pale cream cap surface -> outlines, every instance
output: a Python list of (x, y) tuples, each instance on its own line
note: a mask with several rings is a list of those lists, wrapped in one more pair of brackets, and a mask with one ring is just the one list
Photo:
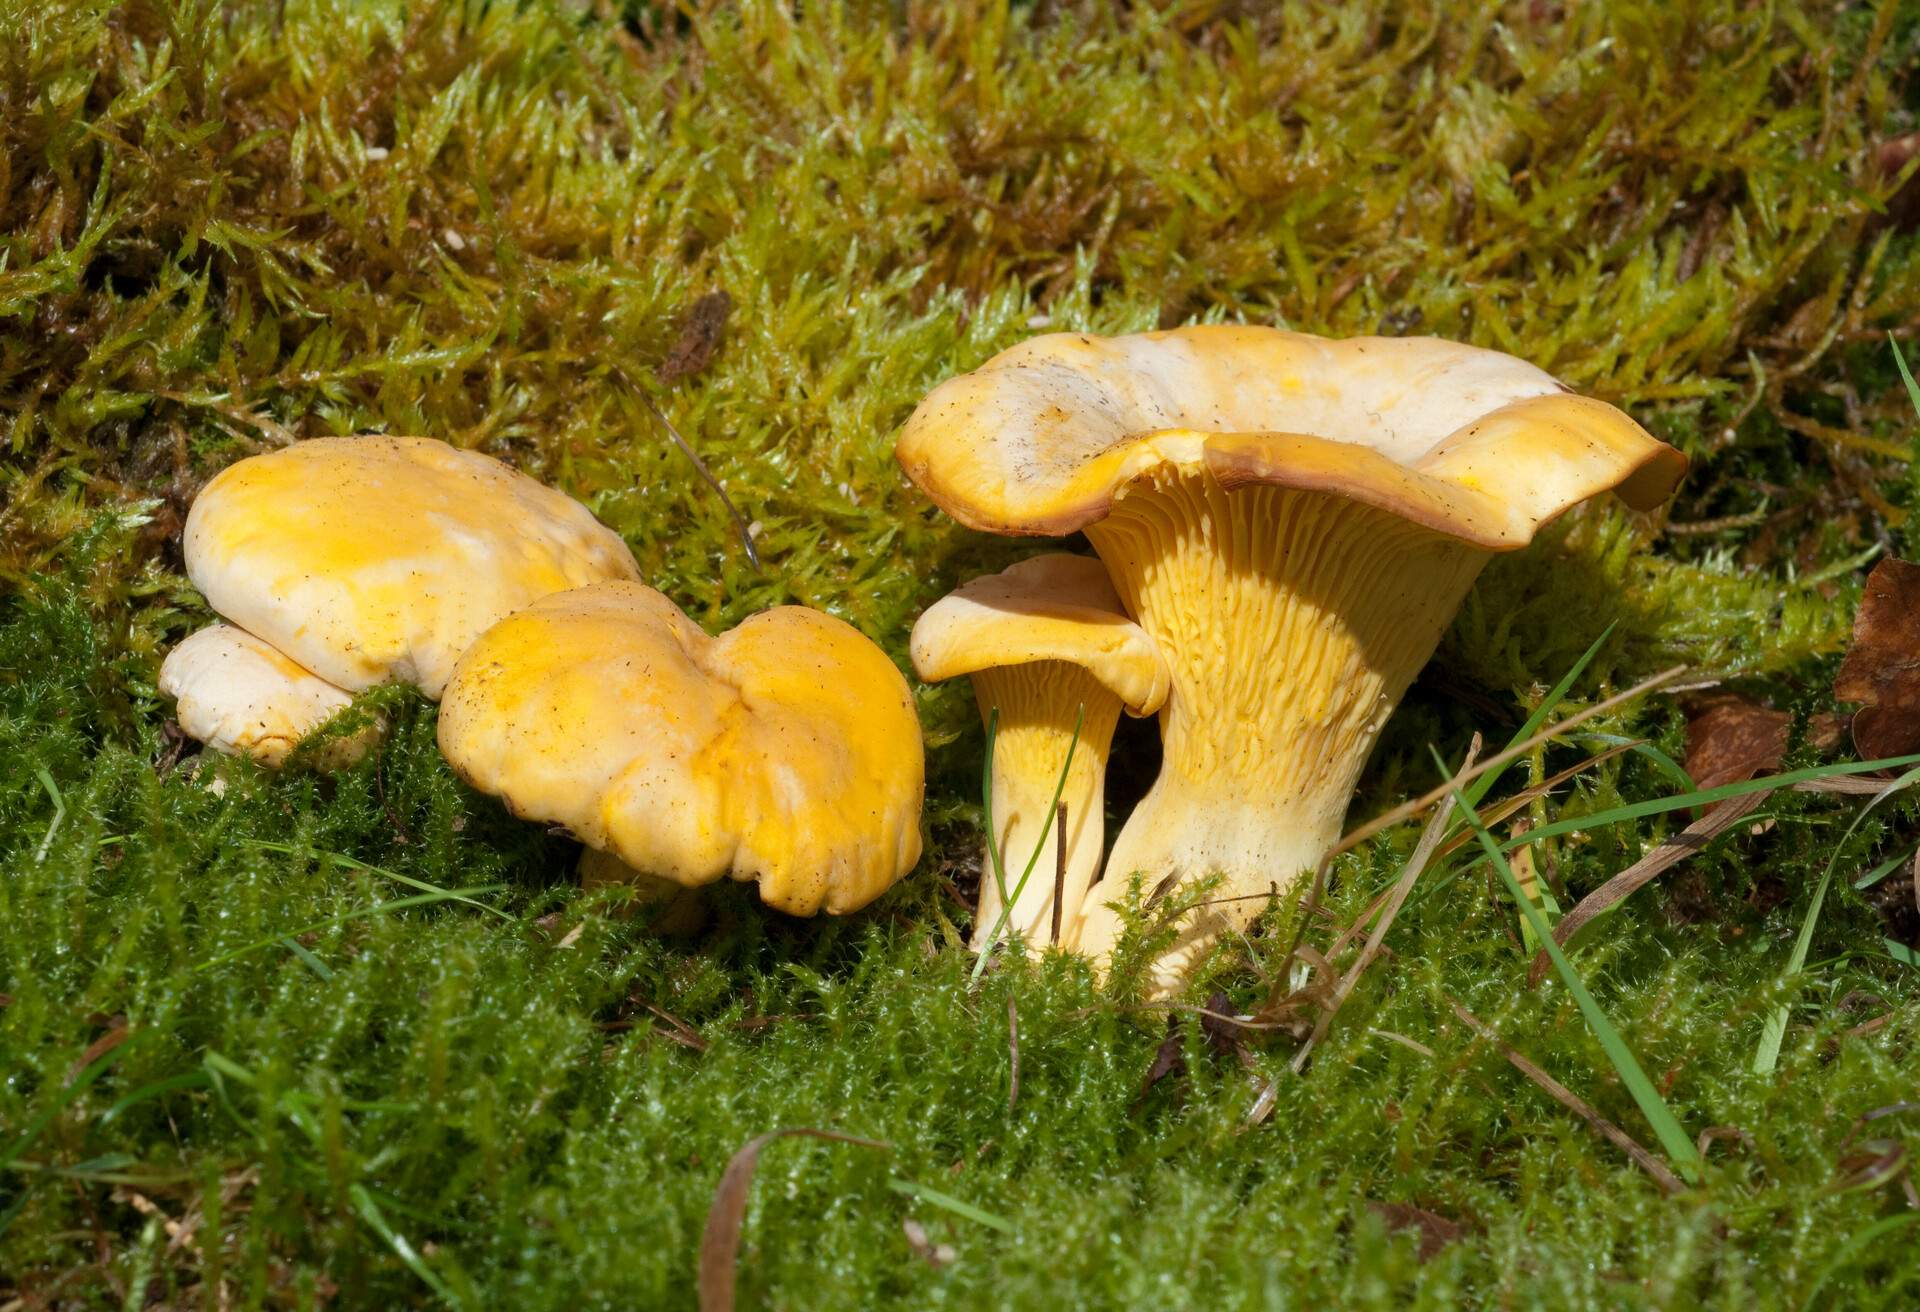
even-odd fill
[(575, 500), (491, 458), (427, 438), (370, 436), (314, 439), (235, 463), (211, 481), (196, 499), (186, 523), (184, 546), (188, 574), (218, 614), (268, 642), (320, 677), (354, 692), (385, 682), (407, 682), (436, 698), (465, 647), (492, 623), (541, 596), (598, 581), (638, 578), (637, 566), (624, 542)]
[[(351, 703), (351, 694), (311, 673), (268, 644), (232, 625), (216, 624), (192, 634), (171, 651), (161, 666), (158, 689), (177, 700), (176, 718), (183, 731), (217, 751), (250, 757), (273, 768), (281, 766), (298, 743)], [(327, 764), (345, 764), (362, 754), (372, 739), (369, 733), (336, 743)]]
[(1685, 471), (1686, 459), (1611, 405), (1573, 395), (1548, 374), (1512, 356), (1435, 338), (1322, 338), (1259, 326), (1205, 325), (1118, 337), (1057, 333), (1028, 340), (936, 388), (915, 408), (895, 447), (902, 468), (943, 510), (973, 528), (1002, 533), (1062, 536), (1102, 519), (1136, 481), (1161, 474), (1207, 474), (1225, 487), (1267, 483), (1341, 495), (1493, 551), (1523, 547), (1540, 526), (1577, 503), (1611, 489), (1637, 510), (1662, 502)]

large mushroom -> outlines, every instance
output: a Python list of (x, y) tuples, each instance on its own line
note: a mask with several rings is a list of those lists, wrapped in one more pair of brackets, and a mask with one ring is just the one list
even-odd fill
[[(1204, 326), (1115, 338), (1060, 333), (1031, 340), (938, 387), (915, 409), (896, 446), (902, 468), (945, 511), (975, 529), (1011, 534), (1087, 534), (1126, 604), (1171, 667), (1172, 692), (1161, 714), (1164, 768), (1109, 853), (1108, 881), (1142, 872), (1150, 883), (1223, 875), (1219, 890), (1184, 921), (1155, 971), (1155, 987), (1172, 988), (1222, 933), (1252, 920), (1269, 892), (1285, 888), (1336, 843), (1354, 783), (1380, 729), (1491, 554), (1525, 547), (1541, 526), (1573, 505), (1611, 489), (1638, 510), (1659, 504), (1684, 472), (1685, 459), (1610, 405), (1575, 396), (1542, 370), (1505, 355), (1434, 339), (1325, 339), (1255, 326)], [(1121, 924), (1111, 902), (1088, 902), (1073, 941), (1096, 957), (1110, 952)]]
[[(996, 726), (990, 789), (995, 842), (1013, 900), (1003, 931), (1049, 941), (1055, 927), (1072, 928), (1087, 890), (1098, 876), (1105, 834), (1104, 781), (1112, 738), (1122, 709), (1135, 716), (1154, 714), (1170, 689), (1167, 668), (1143, 630), (1125, 615), (1101, 562), (1090, 557), (1052, 553), (1026, 559), (997, 574), (972, 579), (924, 612), (913, 628), (910, 651), (918, 674), (930, 682), (970, 674), (982, 720)], [(976, 951), (991, 946), (1005, 905), (990, 851), (985, 857), (973, 938)], [(1057, 870), (1053, 854), (1056, 787), (1065, 818), (1065, 863)]]
[[(763, 902), (790, 914), (848, 913), (877, 897), (918, 861), (924, 766), (919, 727), (907, 683), (883, 652), (851, 626), (818, 611), (790, 606), (759, 613), (716, 639), (706, 634), (661, 593), (638, 583), (609, 582), (547, 596), (489, 628), (461, 657), (444, 691), (438, 729), (440, 749), (458, 774), (523, 817), (564, 825), (588, 846), (645, 875), (690, 888), (724, 877), (757, 881)], [(589, 879), (608, 879), (605, 861), (587, 862)]]
[[(227, 624), (181, 643), (162, 666), (161, 687), (182, 695), (182, 727), (216, 747), (279, 765), (290, 740), (305, 735), (357, 692), (387, 682), (409, 683), (436, 699), (460, 653), (487, 626), (538, 597), (602, 580), (638, 578), (638, 568), (624, 542), (575, 500), (485, 456), (422, 437), (318, 438), (237, 462), (215, 477), (197, 497), (183, 533), (186, 571)], [(269, 731), (229, 731), (248, 724), (266, 725)]]

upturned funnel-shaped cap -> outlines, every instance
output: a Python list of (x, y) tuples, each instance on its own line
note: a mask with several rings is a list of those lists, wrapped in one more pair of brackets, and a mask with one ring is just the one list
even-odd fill
[(1132, 483), (1153, 473), (1206, 473), (1224, 489), (1266, 483), (1341, 496), (1490, 551), (1522, 548), (1540, 526), (1577, 503), (1609, 489), (1642, 510), (1664, 501), (1685, 469), (1686, 459), (1609, 404), (1572, 395), (1548, 374), (1511, 356), (1433, 338), (1319, 338), (1265, 327), (1214, 325), (1112, 338), (1060, 333), (1032, 339), (939, 386), (916, 407), (895, 448), (902, 468), (943, 510), (977, 530), (1060, 536), (1101, 520)]

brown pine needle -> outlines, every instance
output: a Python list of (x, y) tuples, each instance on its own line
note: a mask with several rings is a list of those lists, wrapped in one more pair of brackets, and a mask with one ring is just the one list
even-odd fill
[[(1415, 850), (1406, 864), (1358, 957), (1337, 983), (1311, 1034), (1292, 1059), (1290, 1066), (1296, 1075), (1303, 1070), (1312, 1051), (1323, 1038), (1360, 977), (1379, 953), (1385, 938), (1414, 885), (1433, 857), (1446, 831), (1447, 810), (1436, 810), (1430, 818)], [(1456, 783), (1472, 769), (1477, 743), (1476, 734), (1476, 744), (1455, 776)]]
[(1472, 1030), (1499, 1050), (1508, 1062), (1555, 1100), (1585, 1121), (1649, 1174), (1669, 1195), (1684, 1192), (1685, 1185), (1666, 1165), (1619, 1127), (1604, 1117), (1591, 1105), (1556, 1080), (1543, 1069), (1506, 1044), (1484, 1023), (1449, 996), (1447, 1000), (1454, 1013)]
[(627, 385), (627, 389), (638, 399), (653, 419), (688, 459), (700, 477), (716, 495), (731, 518), (746, 555), (756, 572), (763, 568), (748, 522), (730, 498), (721, 484), (688, 440), (681, 434), (655, 402), (649, 391), (615, 364), (611, 370)]
[[(1767, 790), (1727, 799), (1713, 806), (1704, 816), (1587, 895), (1558, 922), (1554, 929), (1554, 940), (1564, 947), (1581, 928), (1681, 861), (1702, 849), (1711, 839), (1730, 828), (1772, 794)], [(1544, 947), (1536, 953), (1529, 970), (1529, 987), (1538, 986), (1551, 964)]]
[(1456, 781), (1450, 781), (1375, 818), (1350, 833), (1328, 853), (1322, 865), (1386, 829), (1426, 810), (1447, 798), (1451, 789), (1470, 782), (1519, 758), (1534, 748), (1680, 677), (1688, 668), (1679, 664), (1661, 672), (1566, 719), (1546, 727), (1527, 739), (1487, 759)]

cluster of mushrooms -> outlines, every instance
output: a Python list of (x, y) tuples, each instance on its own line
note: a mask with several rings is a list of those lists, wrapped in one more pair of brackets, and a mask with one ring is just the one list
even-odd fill
[[(1112, 338), (1062, 333), (1034, 338), (935, 388), (912, 414), (895, 447), (902, 469), (941, 509), (972, 529), (1014, 536), (1085, 536), (1096, 555), (1043, 554), (966, 584), (924, 613), (911, 635), (914, 667), (929, 682), (970, 674), (982, 717), (995, 725), (990, 846), (1013, 873), (1048, 851), (1009, 907), (986, 861), (974, 946), (1001, 932), (1108, 959), (1125, 922), (1120, 910), (1133, 876), (1155, 891), (1218, 876), (1153, 968), (1152, 988), (1175, 989), (1223, 935), (1244, 926), (1332, 847), (1372, 743), (1490, 555), (1526, 546), (1543, 523), (1607, 490), (1638, 510), (1665, 500), (1686, 461), (1611, 405), (1573, 395), (1547, 374), (1510, 356), (1435, 339), (1326, 339), (1256, 326), (1201, 326)], [(564, 825), (584, 842), (583, 879), (630, 882), (659, 897), (725, 877), (756, 881), (768, 905), (798, 915), (857, 910), (918, 861), (924, 760), (910, 689), (884, 652), (845, 623), (801, 606), (772, 609), (713, 639), (639, 578), (631, 552), (578, 503), (488, 458), (424, 438), (317, 439), (230, 466), (196, 500), (185, 531), (188, 573), (225, 621), (181, 643), (161, 671), (183, 729), (214, 747), (275, 764), (362, 689), (399, 680), (442, 702), (438, 741), (456, 772), (524, 817)], [(1104, 776), (1119, 713), (1160, 717), (1161, 771), (1105, 856)], [(378, 728), (328, 744), (318, 765), (338, 765), (365, 751)]]
[[(766, 904), (795, 915), (851, 911), (875, 898), (918, 862), (924, 758), (911, 692), (890, 658), (850, 625), (807, 607), (775, 607), (712, 639), (664, 595), (642, 584), (631, 550), (581, 504), (488, 457), (425, 438), (361, 437), (314, 439), (231, 465), (204, 488), (189, 513), (183, 541), (188, 574), (224, 622), (198, 632), (170, 652), (159, 677), (184, 731), (215, 748), (280, 766), (299, 742), (368, 687), (405, 682), (439, 703), (438, 744), (456, 773), (524, 818), (565, 826), (584, 843), (583, 881), (629, 881), (654, 898), (729, 876), (755, 881)], [(326, 744), (316, 766), (346, 765), (372, 745), (378, 727)]]

